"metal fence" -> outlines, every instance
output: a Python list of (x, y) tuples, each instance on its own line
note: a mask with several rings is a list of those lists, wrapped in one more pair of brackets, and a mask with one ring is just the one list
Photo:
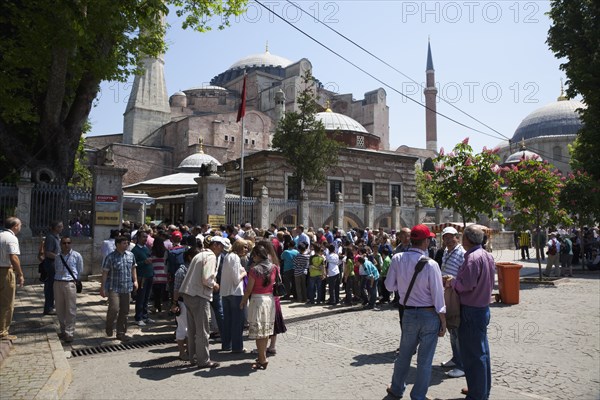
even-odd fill
[(330, 222), (333, 218), (334, 208), (334, 203), (326, 202), (314, 202), (314, 201), (310, 203), (309, 212), (309, 218), (310, 226), (317, 228), (322, 227), (326, 222)]
[(279, 226), (284, 226), (290, 229), (295, 228), (298, 223), (297, 219), (298, 201), (294, 200), (278, 199), (269, 199), (269, 220)]
[(44, 236), (48, 231), (50, 222), (54, 220), (58, 220), (63, 222), (65, 228), (62, 235), (79, 236), (91, 236), (92, 192), (87, 189), (57, 185), (38, 184), (33, 187), (32, 191), (30, 215), (31, 221), (31, 229), (34, 236)]
[(0, 183), (0, 222), (3, 224), (6, 218), (15, 215), (18, 202), (18, 188), (14, 184)]
[(249, 221), (254, 226), (258, 226), (258, 202), (257, 198), (249, 197), (243, 197), (241, 211), (240, 213), (240, 201), (239, 197), (232, 197), (226, 196), (225, 200), (226, 208), (226, 224), (242, 224)]

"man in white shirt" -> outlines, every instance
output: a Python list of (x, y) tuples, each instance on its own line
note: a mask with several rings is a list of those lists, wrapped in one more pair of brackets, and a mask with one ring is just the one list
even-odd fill
[(15, 276), (17, 280), (19, 287), (23, 287), (24, 283), (24, 279), (19, 259), (20, 251), (18, 240), (16, 236), (21, 231), (21, 221), (15, 217), (8, 217), (5, 221), (4, 230), (0, 232), (0, 340), (16, 340), (17, 337), (9, 334), (9, 328), (12, 320), (14, 309), (14, 302), (16, 291), (16, 287)]

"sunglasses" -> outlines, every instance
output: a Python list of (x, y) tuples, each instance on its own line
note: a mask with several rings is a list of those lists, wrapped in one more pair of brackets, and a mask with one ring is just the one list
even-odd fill
[(69, 242), (62, 242), (60, 243), (66, 245), (67, 244), (71, 244), (70, 240)]

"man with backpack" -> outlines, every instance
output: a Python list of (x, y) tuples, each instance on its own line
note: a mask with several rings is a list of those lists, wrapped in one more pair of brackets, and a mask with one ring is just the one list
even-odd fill
[(174, 276), (176, 272), (183, 263), (184, 265), (184, 254), (187, 248), (181, 244), (182, 239), (182, 235), (180, 231), (174, 231), (170, 237), (172, 243), (172, 247), (167, 253), (166, 265), (168, 278), (168, 282), (169, 292), (171, 299), (176, 301), (178, 299), (173, 299), (173, 288)]
[(560, 254), (561, 272), (561, 276), (566, 276), (572, 277), (572, 263), (573, 255), (572, 246), (572, 242), (568, 236), (559, 239), (560, 243)]
[(557, 232), (553, 232), (549, 234), (550, 239), (547, 243), (547, 265), (545, 270), (544, 275), (548, 277), (552, 275), (552, 270), (554, 265), (556, 267), (556, 271), (555, 276), (560, 278), (561, 269), (559, 257), (560, 248), (560, 244), (557, 238)]

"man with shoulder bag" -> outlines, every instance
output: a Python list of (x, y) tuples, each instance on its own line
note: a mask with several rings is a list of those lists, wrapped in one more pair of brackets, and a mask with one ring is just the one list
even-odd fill
[(56, 306), (56, 312), (60, 326), (59, 338), (70, 344), (73, 340), (75, 331), (76, 307), (76, 299), (81, 283), (80, 279), (83, 272), (83, 260), (82, 256), (71, 248), (71, 238), (67, 236), (63, 236), (60, 240), (60, 245), (61, 251), (55, 258), (55, 263), (54, 267), (55, 273), (53, 288)]
[(430, 241), (434, 236), (427, 226), (421, 224), (413, 227), (410, 234), (411, 244), (410, 250), (394, 255), (384, 284), (389, 291), (398, 291), (401, 310), (401, 325), (402, 329), (399, 352), (394, 364), (394, 370), (391, 384), (387, 389), (388, 395), (395, 399), (403, 397), (412, 358), (416, 351), (418, 361), (415, 382), (410, 394), (412, 399), (425, 399), (431, 377), (432, 363), (438, 339), (445, 335), (446, 329), (444, 294), (440, 269), (437, 263), (427, 257)]

